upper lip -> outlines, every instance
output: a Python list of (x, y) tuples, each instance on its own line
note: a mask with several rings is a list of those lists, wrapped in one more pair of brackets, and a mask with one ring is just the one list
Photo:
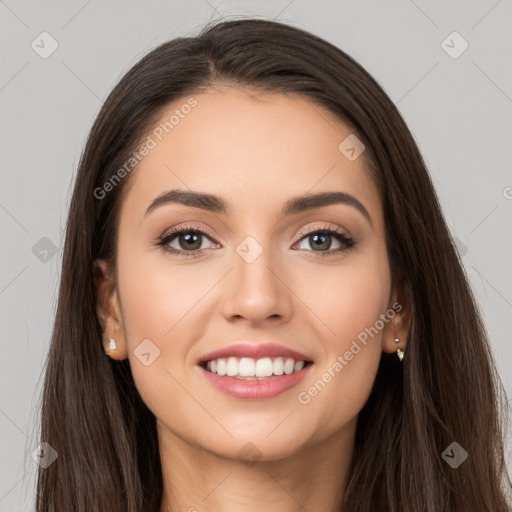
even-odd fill
[(311, 362), (311, 358), (301, 353), (281, 345), (270, 343), (260, 343), (256, 344), (245, 342), (239, 342), (211, 352), (201, 357), (198, 363), (201, 363), (221, 358), (234, 357), (240, 358), (245, 357), (256, 359), (267, 357), (282, 357), (291, 358), (297, 361), (307, 361)]

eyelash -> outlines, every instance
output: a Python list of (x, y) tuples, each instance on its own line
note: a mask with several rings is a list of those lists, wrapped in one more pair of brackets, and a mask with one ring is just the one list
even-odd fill
[[(164, 251), (180, 257), (187, 257), (191, 258), (201, 256), (206, 249), (198, 249), (191, 251), (184, 251), (167, 247), (167, 244), (180, 234), (185, 233), (199, 234), (211, 239), (209, 233), (195, 227), (188, 226), (174, 229), (166, 233), (159, 238), (157, 243)], [(326, 234), (333, 235), (335, 239), (345, 245), (345, 248), (342, 247), (334, 250), (326, 251), (307, 251), (310, 252), (315, 252), (323, 257), (332, 255), (351, 248), (356, 245), (356, 240), (337, 228), (327, 227), (321, 228), (313, 228), (299, 233), (300, 237), (295, 244), (302, 241), (302, 239), (313, 234)]]

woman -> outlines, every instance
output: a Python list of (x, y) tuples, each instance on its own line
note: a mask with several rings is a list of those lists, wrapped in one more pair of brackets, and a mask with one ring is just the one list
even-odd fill
[(90, 133), (80, 164), (69, 212), (58, 305), (44, 387), (41, 440), (57, 451), (57, 459), (38, 474), (37, 511), (299, 511), (506, 512), (510, 482), (504, 462), (501, 390), (484, 327), (419, 150), (395, 106), (372, 77), (343, 51), (303, 30), (272, 21), (241, 19), (206, 26), (197, 37), (173, 39), (150, 52), (123, 77), (106, 101)]

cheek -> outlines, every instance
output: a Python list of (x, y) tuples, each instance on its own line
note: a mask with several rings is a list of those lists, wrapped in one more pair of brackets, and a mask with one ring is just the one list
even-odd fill
[(323, 353), (316, 372), (303, 384), (298, 392), (298, 401), (313, 418), (324, 418), (317, 428), (324, 432), (329, 432), (341, 424), (345, 424), (359, 412), (366, 402), (372, 389), (382, 352), (382, 336), (386, 322), (381, 321), (381, 315), (386, 316), (391, 283), (386, 259), (371, 255), (353, 264), (316, 272), (314, 281), (307, 282), (301, 293), (306, 293), (312, 300), (308, 304), (323, 322), (318, 322), (317, 336), (321, 342)]
[[(198, 304), (210, 284), (202, 272), (195, 270), (193, 265), (176, 266), (157, 250), (153, 248), (150, 254), (132, 254), (128, 257), (119, 258), (119, 286), (122, 303), (123, 315), (131, 349), (144, 338), (154, 339), (156, 343), (172, 351), (179, 348), (174, 340), (175, 336), (193, 313), (194, 306)], [(166, 341), (173, 339), (173, 344)]]
[(175, 268), (162, 256), (157, 256), (155, 251), (149, 255), (124, 247), (124, 252), (119, 251), (120, 256), (118, 262), (119, 290), (129, 360), (135, 384), (146, 405), (155, 413), (171, 401), (172, 392), (180, 391), (177, 382), (182, 381), (185, 373), (185, 356), (187, 352), (187, 343), (193, 334), (191, 323), (195, 311), (194, 307), (212, 284), (193, 281), (194, 277), (201, 274), (192, 271), (192, 265)]
[(348, 344), (375, 323), (388, 307), (391, 283), (389, 270), (385, 256), (381, 257), (377, 253), (362, 257), (354, 257), (352, 262), (335, 267), (317, 267), (314, 272), (309, 273), (312, 277), (302, 281), (301, 296), (307, 297), (307, 304), (319, 320), (319, 324), (323, 325), (322, 332), (327, 348), (341, 350)]

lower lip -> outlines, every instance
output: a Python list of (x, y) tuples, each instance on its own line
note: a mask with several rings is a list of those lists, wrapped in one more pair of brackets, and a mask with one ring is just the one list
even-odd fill
[(310, 363), (298, 372), (288, 375), (276, 376), (270, 377), (264, 380), (245, 380), (227, 376), (220, 376), (211, 372), (200, 366), (199, 367), (207, 380), (215, 387), (226, 394), (236, 398), (249, 399), (264, 399), (274, 397), (295, 386), (302, 381), (313, 365), (314, 364)]

